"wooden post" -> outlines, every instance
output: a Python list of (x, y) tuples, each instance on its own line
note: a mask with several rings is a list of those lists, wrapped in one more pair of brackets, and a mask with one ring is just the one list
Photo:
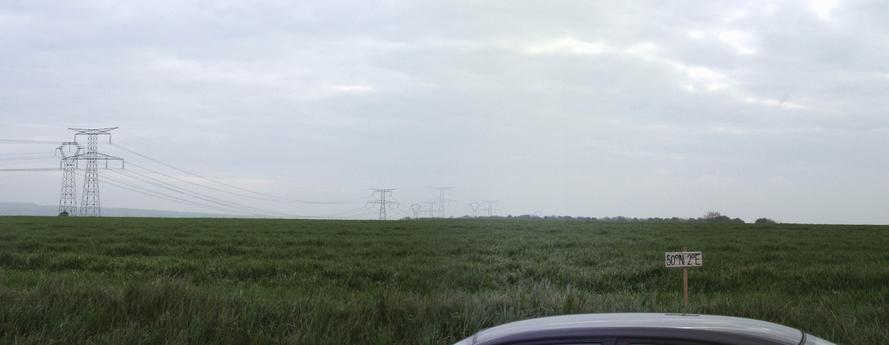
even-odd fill
[[(686, 309), (688, 305), (689, 296), (688, 298), (688, 267), (684, 267), (682, 268), (683, 280), (683, 305)], [(687, 247), (682, 247), (682, 251), (685, 252), (687, 251)]]
[(665, 252), (665, 266), (668, 268), (682, 268), (682, 306), (683, 312), (687, 311), (689, 303), (689, 268), (703, 266), (703, 252), (688, 252), (687, 247), (683, 246), (680, 252)]

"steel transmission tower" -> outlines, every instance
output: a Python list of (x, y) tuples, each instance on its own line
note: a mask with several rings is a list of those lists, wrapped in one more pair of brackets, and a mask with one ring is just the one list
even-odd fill
[(435, 202), (425, 202), (427, 206), (425, 212), (426, 210), (426, 216), (429, 218), (433, 218), (434, 216)]
[(493, 217), (495, 213), (501, 211), (498, 209), (494, 208), (494, 205), (499, 201), (493, 200), (484, 200), (486, 201), (482, 201), (487, 204), (486, 210), (488, 218), (489, 217)]
[(437, 212), (439, 217), (443, 218), (446, 217), (445, 208), (445, 203), (452, 200), (446, 198), (447, 192), (454, 188), (452, 187), (436, 187), (439, 191), (439, 195), (438, 208)]
[(413, 214), (413, 218), (416, 219), (420, 218), (420, 213), (422, 210), (423, 206), (420, 204), (414, 203), (416, 204), (412, 204), (411, 207)]
[(394, 190), (396, 190), (391, 188), (389, 189), (372, 189), (374, 195), (379, 195), (379, 200), (368, 202), (368, 205), (379, 205), (379, 220), (387, 220), (387, 209), (391, 206), (399, 204), (390, 200), (387, 200), (387, 196), (391, 197)]
[(65, 214), (74, 217), (77, 213), (76, 188), (76, 176), (77, 160), (72, 158), (81, 153), (81, 147), (75, 142), (64, 142), (56, 149), (61, 156), (60, 167), (62, 170), (62, 180), (59, 205), (58, 211), (60, 215)]
[(473, 202), (469, 204), (472, 210), (472, 216), (473, 218), (477, 218), (478, 216), (478, 211), (480, 207), (481, 206), (479, 202)]
[(98, 136), (103, 135), (107, 135), (110, 143), (111, 137), (109, 132), (119, 127), (113, 127), (109, 128), (68, 128), (75, 132), (74, 137), (76, 143), (78, 136), (87, 136), (87, 142), (86, 152), (67, 158), (78, 162), (82, 160), (86, 162), (83, 187), (79, 214), (82, 216), (101, 216), (98, 164), (99, 161), (104, 161), (107, 169), (109, 161), (120, 161), (123, 167), (123, 159), (98, 152)]

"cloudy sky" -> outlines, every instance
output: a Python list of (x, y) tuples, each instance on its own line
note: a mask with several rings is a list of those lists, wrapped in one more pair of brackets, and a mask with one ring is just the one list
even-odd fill
[[(37, 155), (72, 137), (67, 127), (121, 126), (112, 136), (115, 144), (204, 177), (249, 190), (304, 200), (350, 200), (356, 204), (311, 205), (257, 200), (196, 186), (207, 182), (103, 142), (102, 150), (159, 173), (140, 173), (172, 183), (193, 182), (195, 190), (226, 200), (286, 214), (369, 216), (362, 203), (372, 187), (394, 187), (401, 214), (410, 213), (410, 204), (435, 200), (438, 186), (452, 186), (448, 215), (469, 214), (472, 200), (499, 200), (504, 214), (563, 214), (587, 216), (695, 217), (712, 210), (751, 221), (760, 216), (795, 222), (889, 223), (889, 5), (881, 1), (378, 1), (34, 1), (0, 1), (0, 139), (29, 140), (33, 143), (0, 143), (0, 167), (58, 167), (58, 159)], [(0, 200), (56, 204), (58, 199), (60, 172), (0, 173)], [(113, 187), (103, 184), (103, 206), (214, 211)], [(108, 175), (129, 186), (140, 182), (119, 171)]]

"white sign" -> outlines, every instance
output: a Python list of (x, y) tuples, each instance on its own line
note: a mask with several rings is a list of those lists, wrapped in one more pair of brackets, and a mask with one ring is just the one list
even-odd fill
[(665, 252), (665, 261), (666, 267), (692, 267), (703, 266), (703, 257), (702, 252)]

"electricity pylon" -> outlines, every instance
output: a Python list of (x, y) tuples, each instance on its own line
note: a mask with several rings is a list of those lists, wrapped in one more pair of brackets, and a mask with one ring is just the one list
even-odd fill
[(480, 207), (480, 203), (478, 202), (473, 202), (469, 204), (472, 210), (472, 216), (473, 218), (477, 218), (478, 216), (478, 211)]
[(112, 137), (109, 132), (119, 127), (113, 127), (109, 128), (68, 128), (75, 132), (74, 137), (76, 143), (78, 136), (87, 136), (87, 151), (68, 158), (77, 161), (85, 161), (86, 163), (84, 178), (84, 187), (83, 187), (79, 214), (82, 216), (101, 216), (100, 194), (99, 185), (98, 161), (105, 161), (105, 167), (108, 168), (108, 161), (120, 161), (122, 168), (124, 163), (123, 159), (98, 152), (98, 136), (103, 135), (107, 135), (110, 143)]
[(494, 208), (494, 205), (499, 201), (493, 200), (484, 200), (486, 201), (482, 201), (487, 204), (486, 210), (487, 212), (487, 216), (489, 217), (493, 217), (495, 213), (501, 211), (498, 209)]
[(438, 209), (437, 212), (439, 217), (444, 218), (446, 217), (445, 203), (452, 201), (446, 197), (446, 193), (454, 187), (436, 187), (439, 191)]
[(416, 204), (412, 204), (411, 207), (413, 214), (413, 218), (416, 219), (420, 218), (420, 212), (422, 211), (422, 207), (424, 207), (420, 204), (414, 203)]
[(395, 189), (390, 188), (388, 189), (372, 189), (374, 195), (378, 194), (381, 199), (369, 202), (368, 201), (368, 205), (379, 205), (379, 220), (387, 220), (387, 209), (391, 206), (399, 204), (390, 200), (387, 200), (387, 196), (391, 197), (393, 192)]
[(76, 187), (76, 175), (77, 161), (73, 157), (79, 155), (82, 148), (75, 142), (64, 142), (55, 150), (61, 155), (60, 166), (62, 170), (62, 180), (59, 205), (58, 211), (60, 216), (63, 214), (73, 216), (77, 214)]
[(426, 214), (428, 218), (433, 218), (434, 216), (435, 202), (425, 202), (427, 206), (426, 209)]

